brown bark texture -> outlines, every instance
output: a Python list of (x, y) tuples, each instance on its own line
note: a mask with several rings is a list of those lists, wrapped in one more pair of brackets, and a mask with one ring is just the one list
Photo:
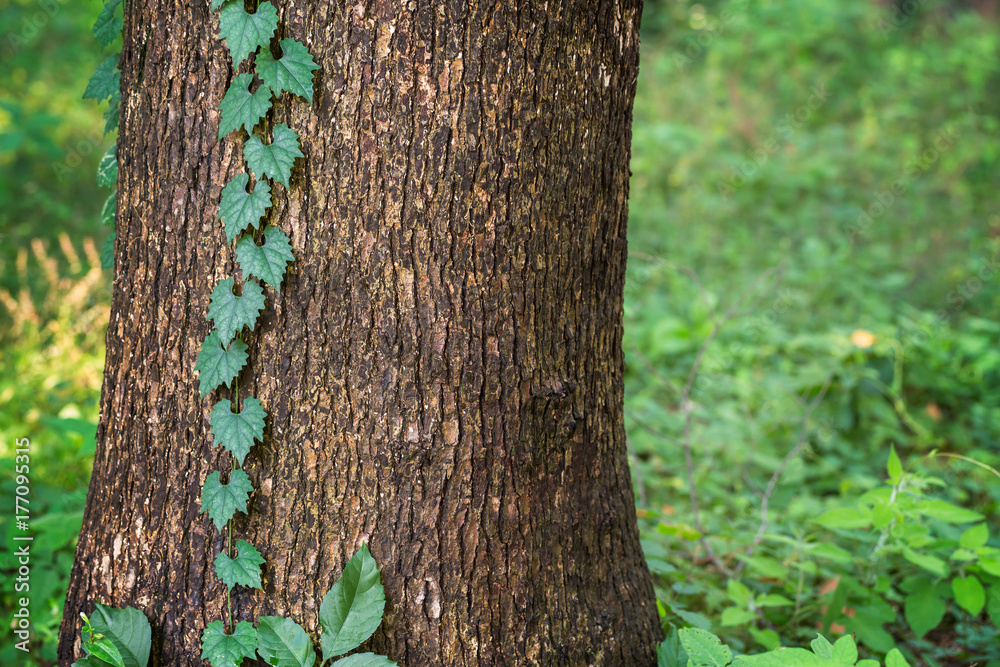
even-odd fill
[[(250, 360), (239, 378), (240, 395), (259, 397), (268, 413), (265, 442), (254, 447), (244, 466), (255, 486), (248, 515), (236, 514), (233, 537), (252, 542), (266, 559), (263, 591), (234, 590), (233, 609), (238, 620), (274, 613), (290, 616), (317, 637), (319, 604), (346, 561), (365, 540), (380, 565), (387, 598), (385, 620), (365, 649), (384, 653), (403, 665), (653, 665), (660, 631), (651, 581), (639, 545), (623, 427), (622, 311), (632, 106), (637, 73), (641, 0), (360, 0), (354, 3), (275, 0), (281, 19), (274, 43), (290, 35), (306, 44), (319, 64), (313, 105), (286, 93), (276, 102), (265, 123), (287, 123), (299, 133), (305, 158), (296, 163), (289, 189), (277, 184), (267, 221), (289, 234), (296, 256), (279, 294), (267, 287), (267, 307), (250, 338)], [(234, 73), (208, 1), (152, 0), (125, 3), (115, 281), (97, 452), (58, 652), (64, 666), (80, 654), (78, 614), (97, 602), (143, 609), (153, 625), (153, 665), (199, 665), (202, 628), (225, 615), (226, 593), (211, 567), (224, 539), (199, 508), (201, 485), (212, 470), (229, 468), (229, 455), (213, 448), (208, 420), (213, 402), (232, 395), (227, 387), (200, 398), (195, 358), (211, 324), (205, 319), (210, 293), (219, 279), (241, 273), (216, 216), (221, 187), (244, 168), (237, 132), (217, 143), (220, 101)]]

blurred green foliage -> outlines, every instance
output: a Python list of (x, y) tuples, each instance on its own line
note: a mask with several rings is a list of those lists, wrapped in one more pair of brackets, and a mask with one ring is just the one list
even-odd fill
[[(1000, 589), (988, 569), (999, 542), (1000, 483), (990, 472), (960, 460), (927, 456), (937, 448), (998, 467), (1000, 428), (1000, 164), (1000, 33), (996, 24), (960, 6), (926, 0), (905, 6), (855, 0), (797, 3), (647, 0), (634, 130), (626, 318), (626, 418), (646, 553), (668, 630), (691, 625), (713, 630), (737, 651), (755, 652), (782, 643), (806, 645), (816, 634), (856, 633), (863, 653), (898, 645), (914, 665), (1000, 664)], [(13, 439), (31, 437), (36, 551), (32, 617), (41, 644), (34, 663), (52, 662), (62, 601), (83, 505), (98, 409), (110, 275), (98, 273), (96, 251), (107, 232), (98, 219), (106, 194), (95, 185), (96, 164), (113, 138), (102, 136), (104, 108), (79, 99), (102, 54), (89, 32), (101, 4), (13, 0), (0, 7), (0, 283), (0, 463), (4, 498), (11, 498)], [(963, 523), (920, 511), (923, 502), (946, 502), (978, 513)], [(701, 527), (695, 527), (683, 443), (688, 442)], [(893, 445), (907, 471), (903, 486), (887, 467)], [(9, 617), (14, 603), (8, 582), (0, 596), (0, 614)], [(10, 583), (10, 552), (3, 546), (0, 563)], [(986, 599), (976, 615), (977, 591), (970, 578), (980, 581)], [(0, 531), (9, 545), (9, 512), (2, 513)], [(760, 506), (768, 498), (768, 523), (761, 531)]]
[[(883, 654), (897, 644), (915, 665), (1000, 665), (1000, 578), (977, 566), (979, 555), (958, 548), (965, 526), (919, 513), (920, 502), (947, 502), (974, 510), (992, 526), (986, 549), (999, 547), (1000, 479), (973, 464), (950, 458), (923, 458), (936, 448), (998, 467), (1000, 427), (1000, 143), (1000, 37), (996, 25), (971, 12), (931, 1), (908, 4), (908, 14), (881, 2), (647, 2), (633, 144), (626, 316), (626, 415), (645, 547), (668, 628), (696, 624), (716, 632), (739, 652), (808, 643), (817, 632), (855, 632), (863, 650)], [(914, 472), (890, 507), (886, 465), (892, 445)], [(814, 521), (827, 511), (858, 512), (867, 516), (848, 529)], [(979, 593), (973, 578), (984, 588), (984, 608), (968, 604)], [(769, 522), (761, 529), (760, 507), (766, 496)], [(693, 519), (691, 487), (700, 506), (700, 523)], [(685, 441), (691, 451), (691, 479), (685, 461)]]

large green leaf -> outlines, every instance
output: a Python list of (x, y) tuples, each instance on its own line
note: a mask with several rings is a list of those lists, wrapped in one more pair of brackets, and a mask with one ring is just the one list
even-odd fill
[(229, 346), (225, 347), (218, 332), (213, 330), (206, 338), (201, 348), (194, 368), (199, 371), (200, 392), (203, 397), (220, 385), (227, 385), (234, 380), (248, 359), (247, 346), (242, 340), (235, 340)]
[(259, 4), (255, 14), (249, 14), (245, 11), (243, 2), (232, 2), (223, 6), (219, 16), (220, 36), (225, 40), (233, 61), (234, 69), (238, 67), (246, 57), (262, 46), (266, 48), (275, 31), (278, 21), (277, 11), (270, 2), (265, 1)]
[(237, 511), (247, 513), (247, 503), (250, 494), (253, 490), (253, 486), (245, 472), (241, 469), (232, 470), (228, 483), (222, 484), (219, 471), (211, 473), (207, 478), (203, 486), (201, 502), (202, 512), (207, 512), (218, 530), (222, 530), (228, 522)]
[(117, 68), (119, 57), (117, 53), (106, 58), (97, 68), (90, 80), (84, 92), (83, 99), (93, 99), (99, 102), (112, 97), (120, 88), (120, 72)]
[(213, 667), (236, 667), (246, 658), (253, 659), (255, 655), (255, 649), (257, 638), (257, 632), (251, 623), (246, 621), (239, 621), (232, 636), (226, 634), (222, 621), (214, 621), (205, 628), (202, 637), (202, 650), (201, 659), (209, 661)]
[(259, 247), (255, 242), (252, 235), (246, 234), (237, 244), (236, 251), (237, 259), (246, 279), (252, 276), (262, 280), (279, 290), (288, 263), (295, 259), (291, 247), (290, 241), (283, 231), (273, 226), (266, 226), (263, 231), (264, 243)]
[(681, 643), (690, 658), (690, 663), (695, 667), (725, 667), (729, 665), (732, 659), (731, 650), (725, 645), (713, 633), (697, 628), (683, 628), (678, 631)]
[(928, 585), (907, 596), (904, 602), (904, 616), (917, 638), (921, 638), (943, 620), (946, 610), (946, 605), (936, 592), (934, 585)]
[(313, 72), (319, 68), (306, 47), (295, 39), (287, 38), (280, 41), (282, 57), (274, 60), (269, 49), (264, 49), (256, 59), (256, 70), (260, 77), (277, 95), (284, 91), (288, 91), (305, 98), (311, 104), (313, 99)]
[(261, 589), (261, 567), (265, 561), (255, 547), (245, 540), (238, 540), (235, 545), (236, 557), (232, 558), (222, 551), (216, 558), (214, 563), (216, 575), (230, 590), (237, 585)]
[(283, 124), (276, 124), (273, 131), (273, 141), (269, 144), (265, 144), (255, 134), (249, 137), (244, 147), (244, 154), (248, 165), (255, 175), (260, 176), (265, 175), (279, 182), (288, 187), (292, 167), (296, 158), (303, 157), (300, 147), (297, 133), (291, 128)]
[(146, 617), (140, 610), (130, 607), (123, 609), (111, 608), (98, 603), (91, 617), (91, 624), (95, 633), (101, 634), (110, 639), (121, 655), (125, 667), (147, 667), (151, 643), (151, 627)]
[(123, 23), (121, 18), (116, 16), (116, 9), (122, 0), (108, 0), (104, 5), (92, 29), (94, 35), (100, 44), (102, 48), (109, 46), (122, 32)]
[(319, 617), (322, 629), (321, 644), (324, 661), (352, 650), (369, 638), (381, 623), (385, 601), (385, 597), (378, 567), (367, 546), (363, 544), (346, 565), (340, 577), (326, 595), (321, 605)]
[(116, 156), (116, 144), (113, 144), (102, 157), (98, 166), (97, 177), (97, 182), (100, 187), (113, 187), (116, 185), (118, 173), (118, 164)]
[(354, 654), (338, 660), (332, 663), (330, 667), (393, 667), (398, 664), (384, 656), (371, 653), (361, 653), (359, 654)]
[(83, 645), (84, 651), (92, 658), (107, 663), (113, 667), (125, 667), (124, 660), (120, 652), (110, 639), (105, 637), (100, 639), (93, 639)]
[(317, 658), (312, 641), (303, 628), (289, 618), (277, 616), (263, 616), (258, 621), (258, 636), (257, 651), (265, 662), (276, 667), (313, 667)]
[(216, 445), (220, 445), (227, 449), (241, 466), (255, 440), (263, 440), (266, 413), (258, 399), (253, 397), (249, 397), (243, 400), (242, 410), (238, 413), (232, 412), (230, 400), (221, 400), (215, 404), (211, 420), (212, 433)]
[(937, 499), (922, 500), (917, 504), (916, 509), (923, 515), (953, 524), (970, 523), (980, 521), (984, 518), (982, 514), (978, 512), (954, 505), (945, 501)]
[(221, 118), (218, 137), (220, 139), (231, 131), (244, 127), (249, 134), (258, 122), (265, 116), (271, 105), (271, 89), (265, 84), (261, 84), (255, 92), (250, 92), (254, 77), (252, 73), (243, 73), (235, 77), (220, 104)]
[(256, 226), (271, 204), (271, 189), (266, 180), (258, 180), (253, 191), (248, 193), (246, 189), (249, 179), (249, 175), (244, 173), (236, 176), (222, 190), (219, 209), (218, 218), (223, 220), (227, 238), (230, 243), (240, 234), (249, 227)]
[(986, 602), (986, 593), (984, 588), (977, 577), (970, 575), (965, 577), (957, 577), (952, 580), (952, 588), (955, 598), (956, 603), (974, 617), (979, 615), (985, 606)]
[(262, 286), (251, 280), (244, 282), (242, 295), (236, 296), (233, 291), (235, 282), (233, 278), (225, 278), (218, 283), (211, 296), (207, 316), (214, 322), (221, 341), (227, 345), (244, 327), (253, 328), (260, 313), (264, 308), (265, 300)]

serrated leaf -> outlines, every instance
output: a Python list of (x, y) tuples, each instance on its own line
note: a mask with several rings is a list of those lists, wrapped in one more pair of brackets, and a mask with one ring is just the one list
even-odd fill
[(269, 49), (263, 49), (256, 59), (255, 64), (257, 73), (277, 96), (285, 90), (305, 98), (311, 104), (313, 100), (313, 72), (321, 68), (314, 61), (308, 50), (302, 43), (287, 37), (279, 42), (283, 57), (275, 60)]
[(110, 269), (114, 268), (114, 253), (115, 233), (113, 230), (105, 239), (102, 245), (100, 256), (101, 265), (102, 269)]
[(107, 638), (103, 638), (98, 640), (94, 640), (83, 645), (84, 650), (92, 657), (96, 659), (101, 660), (115, 667), (125, 667), (123, 659), (120, 653), (111, 640)]
[(354, 654), (338, 660), (331, 664), (334, 667), (394, 667), (398, 664), (384, 656), (371, 653), (361, 653), (359, 654)]
[(889, 479), (892, 484), (896, 484), (901, 478), (903, 470), (901, 462), (899, 457), (895, 450), (894, 444), (891, 447), (887, 465), (887, 471)]
[(224, 447), (235, 457), (239, 464), (243, 464), (244, 459), (256, 440), (262, 440), (266, 414), (259, 400), (249, 396), (243, 402), (242, 410), (238, 413), (232, 413), (230, 400), (222, 400), (215, 404), (211, 420), (212, 433), (216, 444)]
[(964, 531), (960, 538), (960, 546), (966, 549), (975, 550), (983, 546), (988, 542), (989, 536), (989, 530), (986, 522), (975, 525)]
[(851, 508), (838, 508), (827, 511), (815, 519), (814, 522), (829, 528), (853, 529), (864, 528), (870, 525), (871, 520), (856, 510)]
[(201, 348), (194, 368), (199, 372), (199, 386), (202, 397), (221, 385), (227, 385), (235, 379), (248, 359), (247, 346), (242, 340), (235, 340), (228, 347), (224, 346), (218, 332), (213, 330), (206, 338)]
[(293, 129), (283, 124), (277, 124), (273, 131), (273, 141), (269, 144), (265, 144), (255, 135), (250, 136), (244, 147), (244, 154), (250, 169), (259, 177), (265, 175), (279, 182), (288, 187), (292, 168), (296, 158), (304, 156), (300, 149), (298, 135)]
[(725, 667), (729, 665), (732, 659), (732, 654), (728, 646), (722, 644), (718, 637), (707, 631), (695, 628), (682, 628), (678, 632), (681, 642), (689, 657), (690, 662), (696, 667)]
[(218, 217), (223, 221), (227, 239), (231, 244), (235, 238), (249, 227), (256, 226), (271, 205), (271, 190), (267, 181), (262, 179), (256, 182), (253, 192), (248, 193), (246, 189), (249, 179), (249, 175), (244, 173), (236, 176), (222, 189)]
[(108, 134), (117, 128), (119, 124), (120, 114), (120, 101), (121, 97), (120, 92), (116, 90), (109, 102), (109, 107), (104, 113), (105, 125), (104, 134)]
[(246, 621), (239, 621), (232, 635), (226, 635), (222, 621), (214, 621), (205, 628), (202, 637), (202, 650), (201, 659), (209, 661), (213, 667), (237, 667), (245, 658), (254, 659), (255, 649), (258, 634), (252, 624)]
[(123, 23), (121, 18), (117, 17), (115, 14), (117, 6), (121, 3), (121, 0), (108, 0), (104, 5), (101, 12), (93, 26), (92, 31), (102, 48), (109, 46), (122, 32)]
[(259, 619), (257, 651), (263, 660), (274, 667), (313, 667), (317, 659), (312, 641), (303, 628), (289, 618), (277, 616), (264, 616)]
[(985, 590), (979, 580), (974, 576), (970, 575), (965, 577), (957, 577), (952, 580), (952, 588), (955, 598), (956, 603), (965, 610), (972, 616), (978, 616), (985, 606), (986, 600)]
[(948, 566), (944, 561), (934, 556), (918, 552), (908, 547), (903, 547), (903, 555), (906, 560), (940, 577), (945, 577), (948, 573)]
[(120, 89), (120, 73), (117, 69), (119, 54), (115, 54), (108, 57), (99, 65), (90, 80), (84, 92), (83, 99), (93, 99), (99, 102), (111, 97)]
[(345, 566), (341, 575), (324, 598), (320, 608), (321, 644), (324, 661), (352, 650), (368, 639), (380, 625), (384, 611), (385, 597), (377, 565), (365, 543)]
[(921, 500), (916, 507), (917, 511), (926, 516), (946, 522), (955, 524), (970, 523), (981, 521), (984, 517), (981, 513), (951, 504), (945, 501), (937, 499)]
[(113, 643), (122, 658), (125, 667), (146, 667), (149, 657), (151, 642), (151, 629), (147, 618), (140, 610), (130, 607), (123, 609), (118, 609), (96, 604), (94, 613), (91, 617), (91, 622), (94, 632), (102, 635)]
[(853, 666), (858, 658), (858, 652), (856, 643), (853, 637), (849, 634), (843, 636), (834, 643), (833, 648), (833, 659), (839, 663)]
[[(235, 545), (236, 557), (232, 558), (222, 551), (216, 558), (214, 563), (216, 575), (230, 590), (237, 585), (258, 589), (262, 588), (261, 579), (261, 566), (265, 561), (255, 547), (245, 540), (238, 540)], [(253, 657), (251, 652), (247, 657)]]
[(225, 484), (221, 483), (220, 472), (214, 472), (207, 477), (202, 490), (201, 504), (202, 508), (201, 512), (207, 512), (218, 530), (222, 530), (237, 511), (247, 514), (247, 503), (250, 494), (253, 490), (253, 486), (245, 472), (241, 469), (234, 469), (230, 475), (229, 482)]
[(116, 154), (117, 145), (113, 144), (102, 157), (99, 163), (97, 174), (97, 182), (100, 187), (115, 187), (118, 175), (118, 164)]
[(256, 277), (279, 290), (288, 263), (294, 260), (290, 242), (284, 232), (276, 227), (266, 226), (263, 231), (264, 242), (262, 246), (257, 246), (251, 234), (247, 234), (237, 243), (236, 250), (237, 259), (245, 277)]
[(263, 84), (258, 87), (256, 91), (250, 92), (254, 77), (252, 73), (244, 73), (235, 77), (220, 104), (221, 118), (218, 136), (220, 139), (230, 132), (244, 127), (249, 134), (258, 122), (265, 116), (271, 105), (271, 90), (267, 85)]
[(234, 278), (227, 278), (220, 281), (212, 293), (207, 314), (208, 319), (213, 321), (223, 343), (227, 344), (245, 327), (253, 328), (260, 313), (264, 308), (265, 304), (263, 289), (258, 283), (249, 280), (244, 283), (242, 296), (234, 295)]
[(238, 67), (244, 59), (259, 47), (267, 47), (275, 31), (278, 21), (277, 11), (270, 2), (265, 1), (259, 4), (255, 14), (247, 14), (242, 2), (234, 2), (224, 5), (219, 16), (220, 35), (225, 41), (232, 57), (234, 69)]
[(112, 192), (106, 200), (102, 208), (101, 221), (104, 226), (114, 227), (116, 210), (116, 198), (117, 192)]
[(904, 617), (917, 637), (921, 638), (928, 632), (939, 625), (944, 617), (946, 610), (945, 604), (935, 591), (935, 587), (931, 585), (917, 591), (907, 596), (904, 603)]

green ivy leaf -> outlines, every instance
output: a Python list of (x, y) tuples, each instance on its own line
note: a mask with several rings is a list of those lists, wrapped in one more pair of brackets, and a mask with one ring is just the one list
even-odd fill
[(332, 663), (332, 667), (394, 667), (398, 664), (384, 656), (371, 653), (361, 653), (359, 654), (354, 654), (338, 660)]
[(124, 667), (146, 667), (149, 657), (151, 642), (151, 629), (147, 618), (140, 610), (130, 607), (123, 609), (117, 609), (97, 604), (91, 618), (91, 624), (95, 633), (100, 634), (112, 642), (122, 658)]
[(109, 107), (104, 113), (105, 125), (104, 134), (108, 134), (117, 128), (119, 124), (120, 114), (120, 101), (121, 97), (120, 92), (116, 89), (109, 102)]
[(227, 385), (234, 380), (248, 359), (247, 346), (242, 340), (235, 340), (228, 347), (224, 347), (218, 331), (213, 330), (206, 338), (201, 348), (194, 369), (199, 371), (200, 389), (202, 397), (221, 385)]
[(112, 97), (120, 89), (120, 72), (117, 68), (119, 58), (119, 54), (115, 54), (108, 57), (99, 65), (90, 80), (84, 92), (83, 99), (93, 99), (99, 102)]
[(263, 84), (259, 86), (255, 92), (251, 93), (250, 88), (253, 83), (254, 76), (250, 73), (244, 73), (235, 77), (220, 104), (221, 118), (218, 137), (220, 139), (230, 132), (244, 126), (248, 133), (252, 132), (254, 126), (265, 116), (271, 105), (271, 90), (267, 85)]
[(244, 235), (235, 248), (238, 261), (245, 277), (253, 276), (262, 280), (275, 288), (279, 289), (288, 263), (294, 260), (290, 242), (284, 232), (276, 227), (268, 226), (263, 229), (264, 242), (262, 246), (257, 246), (251, 234)]
[(111, 193), (106, 200), (102, 208), (101, 221), (104, 226), (114, 227), (116, 210), (116, 199), (117, 191)]
[(904, 603), (904, 615), (908, 623), (918, 639), (940, 624), (946, 612), (946, 606), (943, 600), (938, 596), (934, 585), (929, 585), (907, 596)]
[(114, 266), (114, 251), (115, 233), (113, 230), (105, 239), (105, 240), (102, 246), (100, 257), (101, 265), (102, 269), (112, 269)]
[(279, 41), (283, 56), (278, 59), (274, 59), (269, 49), (263, 49), (256, 59), (256, 70), (263, 81), (278, 95), (285, 90), (305, 98), (311, 104), (313, 100), (313, 72), (320, 68), (314, 61), (307, 48), (299, 42), (290, 38)]
[(381, 583), (378, 567), (367, 546), (363, 544), (346, 565), (340, 577), (326, 595), (321, 605), (319, 617), (322, 629), (321, 644), (324, 661), (352, 650), (368, 639), (375, 631), (381, 622), (385, 603), (384, 589)]
[(957, 577), (952, 580), (952, 588), (955, 598), (956, 603), (965, 610), (972, 616), (978, 616), (985, 606), (986, 600), (985, 590), (977, 577), (970, 575), (966, 577)]
[(220, 281), (212, 293), (207, 314), (208, 319), (213, 321), (222, 343), (227, 344), (245, 327), (253, 328), (260, 313), (265, 307), (263, 288), (254, 281), (244, 282), (242, 295), (238, 296), (234, 294), (234, 278), (227, 278)]
[(222, 531), (224, 527), (237, 511), (247, 514), (247, 502), (254, 487), (245, 472), (241, 469), (234, 469), (230, 475), (229, 483), (223, 484), (220, 480), (220, 473), (216, 471), (209, 475), (203, 485), (201, 503), (202, 508), (201, 512), (207, 512), (218, 530)]
[(102, 48), (109, 46), (122, 32), (123, 23), (121, 18), (115, 17), (115, 10), (122, 0), (108, 0), (104, 5), (94, 25), (92, 31)]
[(689, 657), (690, 663), (695, 667), (725, 667), (729, 665), (732, 659), (732, 651), (710, 632), (696, 628), (683, 628), (678, 631), (681, 642)]
[(212, 0), (211, 7), (213, 11), (226, 2), (228, 2), (231, 0)]
[(99, 164), (97, 174), (97, 182), (100, 187), (114, 187), (117, 181), (118, 171), (118, 164), (116, 154), (116, 144), (113, 144), (102, 157)]
[(303, 628), (289, 618), (277, 616), (264, 616), (259, 619), (257, 651), (265, 662), (276, 667), (314, 667), (316, 656), (312, 641)]
[(202, 650), (201, 659), (209, 661), (213, 667), (237, 667), (244, 658), (254, 659), (257, 632), (252, 624), (246, 621), (239, 621), (232, 635), (226, 635), (222, 621), (214, 621), (205, 628), (202, 637)]
[(261, 2), (254, 14), (247, 14), (242, 2), (232, 2), (224, 5), (219, 16), (220, 35), (227, 43), (233, 62), (233, 67), (237, 68), (247, 56), (254, 52), (259, 47), (267, 47), (276, 29), (278, 21), (277, 11), (269, 1)]
[[(215, 559), (215, 571), (219, 579), (230, 589), (238, 585), (252, 588), (261, 589), (261, 566), (265, 561), (258, 551), (248, 542), (244, 540), (238, 540), (235, 546), (237, 558), (230, 558), (225, 552), (221, 552)], [(252, 651), (247, 657), (253, 657)]]
[(255, 135), (250, 136), (244, 147), (244, 153), (247, 163), (254, 174), (259, 176), (264, 175), (274, 179), (288, 187), (292, 168), (296, 158), (305, 156), (301, 152), (297, 133), (287, 125), (277, 124), (273, 131), (273, 141), (269, 144), (265, 144)]
[[(834, 643), (832, 651), (832, 659), (839, 663), (853, 666), (858, 658), (858, 651), (856, 643), (852, 636), (849, 634), (843, 636)], [(818, 656), (820, 652), (814, 650)]]
[(249, 227), (255, 226), (264, 215), (271, 204), (271, 189), (266, 180), (259, 180), (256, 184), (253, 192), (248, 193), (246, 189), (249, 179), (249, 175), (244, 173), (236, 176), (222, 190), (218, 216), (223, 222), (228, 241), (232, 243), (235, 238)]
[(259, 400), (253, 397), (248, 397), (243, 402), (242, 410), (238, 413), (232, 413), (230, 400), (222, 400), (215, 404), (211, 420), (212, 433), (216, 444), (225, 447), (236, 459), (241, 466), (246, 456), (256, 440), (262, 440), (266, 414)]

